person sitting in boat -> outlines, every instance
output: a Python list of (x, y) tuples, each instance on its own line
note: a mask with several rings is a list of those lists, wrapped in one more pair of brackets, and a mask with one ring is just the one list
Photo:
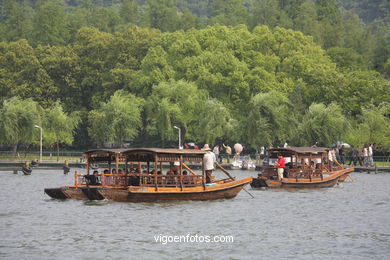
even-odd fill
[(174, 161), (173, 163), (172, 170), (174, 174), (174, 175), (178, 175), (179, 174), (180, 162), (178, 161)]
[(90, 175), (88, 174), (84, 176), (87, 185), (97, 185), (101, 184), (99, 182), (98, 172), (96, 169), (93, 173), (93, 175)]
[(203, 159), (204, 168), (206, 175), (206, 183), (211, 183), (212, 181), (212, 173), (214, 169), (214, 164), (216, 161), (216, 157), (214, 153), (212, 152), (211, 151), (208, 144), (205, 144), (203, 148), (201, 149), (207, 152), (204, 156)]
[(310, 166), (311, 169), (315, 169), (316, 168), (315, 163), (314, 161), (311, 161)]
[(285, 166), (285, 161), (284, 157), (280, 154), (278, 156), (278, 161), (274, 163), (274, 166), (277, 167), (278, 179), (281, 180), (283, 179), (284, 168)]

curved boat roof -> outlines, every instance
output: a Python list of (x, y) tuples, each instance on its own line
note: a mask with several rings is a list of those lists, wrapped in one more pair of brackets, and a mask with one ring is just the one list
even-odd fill
[(158, 161), (186, 161), (201, 162), (206, 151), (202, 150), (183, 149), (165, 148), (129, 148), (125, 149), (96, 149), (90, 150), (84, 153), (90, 160), (94, 162), (115, 161), (116, 159), (123, 162), (123, 161), (144, 162), (153, 161), (157, 158)]
[(141, 152), (145, 152), (161, 154), (168, 154), (189, 155), (203, 155), (207, 152), (203, 150), (186, 149), (164, 148), (129, 148), (125, 149), (94, 149), (86, 151), (84, 154), (96, 154), (100, 153), (119, 154), (124, 154)]
[(329, 151), (330, 149), (331, 148), (321, 147), (285, 147), (287, 148), (281, 147), (283, 148), (273, 148), (269, 150), (272, 152), (285, 152), (306, 154), (307, 153), (324, 153)]

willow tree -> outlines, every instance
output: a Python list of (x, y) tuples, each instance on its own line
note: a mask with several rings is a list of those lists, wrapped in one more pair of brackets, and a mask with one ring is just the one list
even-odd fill
[(9, 145), (13, 145), (14, 147), (13, 151), (15, 157), (17, 150), (18, 144), (30, 144), (37, 140), (35, 137), (38, 137), (38, 133), (34, 125), (41, 125), (41, 120), (42, 108), (36, 102), (31, 99), (21, 99), (17, 97), (13, 97), (4, 101), (3, 106), (0, 111), (0, 139), (2, 144)]
[(310, 146), (316, 143), (322, 146), (330, 146), (337, 141), (343, 141), (347, 132), (349, 128), (349, 123), (347, 119), (343, 114), (341, 107), (337, 104), (333, 103), (327, 106), (325, 104), (319, 103), (320, 104), (313, 103), (308, 109), (303, 117), (302, 121), (298, 127), (297, 143), (301, 145)]
[(54, 106), (47, 109), (45, 111), (43, 123), (45, 144), (50, 145), (55, 143), (57, 150), (57, 161), (59, 161), (59, 147), (60, 143), (68, 144), (68, 145), (72, 144), (74, 131), (78, 125), (80, 121), (80, 117), (76, 113), (68, 114), (63, 111), (61, 104), (58, 101)]
[(243, 135), (242, 138), (253, 148), (257, 147), (261, 145), (281, 144), (291, 139), (294, 135), (294, 130), (297, 123), (296, 120), (296, 114), (294, 111), (293, 106), (287, 97), (282, 93), (275, 91), (270, 91), (270, 92), (258, 94), (251, 99), (248, 108), (248, 113), (242, 121), (242, 131)]
[(149, 134), (159, 136), (163, 141), (170, 141), (176, 138), (173, 127), (175, 125), (181, 128), (183, 136), (192, 139), (194, 138), (194, 128), (198, 127), (198, 121), (201, 109), (207, 99), (206, 92), (198, 89), (195, 84), (180, 80), (181, 81), (174, 81), (172, 80), (168, 82), (163, 82), (153, 87), (151, 96), (147, 99), (146, 109), (148, 121), (147, 130)]
[(375, 144), (375, 148), (379, 150), (386, 151), (390, 150), (390, 120), (388, 116), (390, 115), (390, 103), (383, 103), (377, 107), (371, 106), (367, 108), (363, 108), (362, 113), (358, 118), (352, 128), (348, 132), (346, 141), (354, 145), (362, 147), (365, 144)]
[(101, 103), (100, 106), (96, 110), (92, 110), (89, 115), (90, 126), (88, 130), (90, 135), (93, 140), (101, 144), (108, 142), (115, 143), (122, 147), (125, 140), (131, 139), (137, 136), (142, 123), (141, 118), (141, 113), (143, 109), (144, 101), (132, 94), (130, 94), (122, 90), (117, 90), (107, 103)]
[(215, 143), (218, 138), (228, 138), (229, 140), (233, 140), (237, 138), (237, 122), (232, 116), (228, 108), (224, 106), (222, 102), (221, 102), (216, 99), (208, 99), (202, 106), (198, 119), (197, 124), (195, 124), (193, 128), (194, 136), (194, 140), (200, 142), (211, 143)]

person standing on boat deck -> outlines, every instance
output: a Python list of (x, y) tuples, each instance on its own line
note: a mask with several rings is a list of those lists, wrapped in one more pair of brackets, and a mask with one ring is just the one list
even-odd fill
[(283, 179), (283, 174), (285, 165), (285, 161), (284, 157), (280, 154), (278, 156), (278, 161), (273, 164), (277, 167), (278, 179), (281, 180)]
[(206, 151), (207, 153), (204, 155), (203, 160), (204, 169), (206, 174), (206, 183), (211, 183), (211, 180), (212, 172), (214, 169), (214, 164), (216, 161), (216, 157), (214, 153), (212, 152), (211, 151), (208, 144), (205, 144), (202, 150)]

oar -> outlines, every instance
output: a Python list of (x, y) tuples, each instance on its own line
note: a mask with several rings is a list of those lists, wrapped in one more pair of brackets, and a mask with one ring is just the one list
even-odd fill
[[(220, 164), (216, 162), (216, 164), (218, 167), (219, 168), (230, 178), (233, 180), (234, 180), (236, 179), (232, 176), (231, 175), (230, 173), (223, 168)], [(244, 187), (243, 186), (243, 190), (247, 192), (253, 199), (255, 197)]]
[(335, 159), (334, 158), (335, 163), (343, 169), (345, 168)]
[(191, 170), (193, 169), (191, 169), (184, 163), (182, 163), (182, 166), (188, 170), (192, 175), (198, 175), (196, 173)]
[(244, 187), (243, 186), (243, 190), (247, 192), (252, 198), (256, 198)]
[(218, 167), (219, 168), (230, 178), (233, 180), (234, 180), (236, 179), (232, 176), (231, 175), (231, 174), (222, 167), (219, 163), (215, 162)]
[(348, 175), (348, 176), (352, 181), (353, 182), (357, 181), (349, 174)]

